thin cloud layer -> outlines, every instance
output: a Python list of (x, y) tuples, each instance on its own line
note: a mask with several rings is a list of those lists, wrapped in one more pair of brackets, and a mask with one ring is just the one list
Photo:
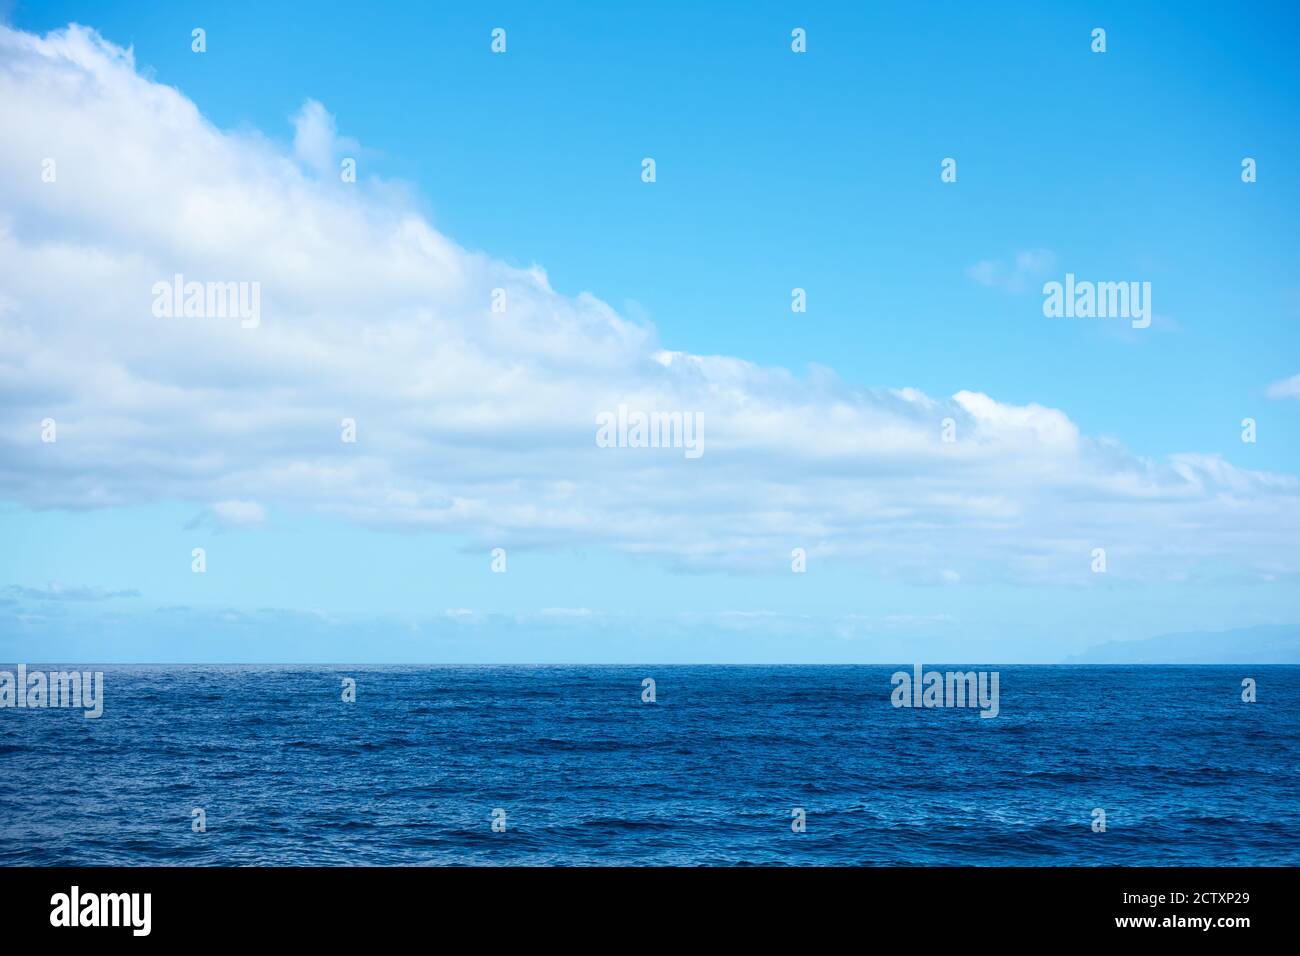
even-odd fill
[(1018, 252), (1009, 262), (998, 259), (983, 260), (965, 270), (967, 276), (982, 285), (1015, 293), (1023, 292), (1032, 288), (1037, 292), (1037, 283), (1055, 266), (1056, 260), (1055, 254), (1047, 250), (1027, 250)]
[[(0, 28), (0, 495), (32, 508), (87, 508), (174, 499), (199, 503), (230, 523), (257, 525), (271, 508), (306, 508), (370, 525), (455, 532), (494, 546), (606, 545), (686, 568), (785, 568), (793, 547), (807, 548), (810, 561), (849, 556), (871, 562), (878, 572), (937, 584), (1002, 579), (1090, 583), (1091, 550), (1107, 548), (1110, 571), (1123, 576), (1294, 575), (1300, 484), (1294, 476), (1245, 471), (1210, 453), (1154, 461), (1080, 432), (1064, 412), (964, 391), (937, 400), (910, 388), (857, 388), (816, 367), (803, 376), (726, 356), (695, 356), (666, 349), (651, 326), (629, 320), (590, 294), (561, 295), (539, 267), (520, 269), (463, 247), (433, 229), (393, 187), (360, 174), (355, 185), (340, 181), (335, 120), (313, 100), (298, 114), (293, 145), (215, 128), (183, 94), (140, 75), (129, 52), (80, 27), (42, 37)], [(705, 454), (692, 460), (673, 448), (597, 448), (596, 416), (619, 408), (702, 415)], [(154, 288), (178, 275), (188, 282), (258, 284), (261, 314), (252, 328), (230, 316), (157, 317)], [(355, 423), (355, 443), (341, 440), (345, 418)], [(43, 422), (53, 419), (58, 439), (43, 441)]]
[(1287, 379), (1276, 382), (1270, 385), (1267, 390), (1268, 397), (1272, 399), (1300, 399), (1300, 373)]

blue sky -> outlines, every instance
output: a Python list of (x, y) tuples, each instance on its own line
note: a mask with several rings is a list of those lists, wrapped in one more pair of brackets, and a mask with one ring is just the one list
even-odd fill
[[(3, 110), (9, 234), (33, 259), (55, 239), (87, 255), (44, 286), (3, 283), (14, 331), (0, 342), (9, 369), (59, 334), (87, 349), (62, 383), (36, 362), (9, 377), (3, 450), (0, 657), (117, 659), (532, 660), (1054, 660), (1093, 643), (1183, 630), (1297, 622), (1296, 473), (1300, 471), (1300, 401), (1278, 386), (1299, 373), (1297, 14), (1293, 4), (1257, 4), (1248, 18), (1224, 5), (760, 5), (716, 14), (692, 5), (477, 5), (465, 12), (413, 3), (365, 13), (340, 3), (307, 15), (264, 5), (14, 4), (11, 27), (36, 35), (80, 23), (134, 54), (130, 67), (59, 51), (2, 50), (17, 100)], [(340, 372), (350, 329), (383, 314), (387, 335), (418, 334), (422, 302), (447, 322), (480, 270), (523, 283), (534, 265), (547, 275), (528, 325), (456, 352), (467, 377), (455, 398), (415, 399), (426, 372), (391, 354)], [(590, 448), (590, 422), (540, 412), (630, 381), (700, 407), (717, 437), (694, 473), (676, 459), (610, 475)], [(142, 276), (181, 270), (262, 281), (270, 302), (266, 334), (204, 341), (154, 333), (107, 303), (130, 300)], [(380, 218), (415, 215), (457, 247), (453, 278), (404, 300), (374, 264), (298, 210), (340, 210), (334, 163), (357, 157), (356, 208), (372, 251), (402, 233)], [(1095, 280), (1151, 282), (1156, 320), (1142, 331), (1114, 319), (1046, 320), (1040, 285), (1067, 272)], [(317, 408), (323, 433), (365, 408), (388, 421), (360, 471), (331, 477), (327, 445), (294, 444)], [(945, 417), (945, 407), (992, 452), (953, 473), (897, 436)], [(185, 137), (208, 135), (188, 118), (147, 119), (155, 83), (191, 102), (233, 158), (184, 178)], [(193, 196), (231, 193), (301, 198), (236, 222), (160, 223)], [(44, 403), (102, 438), (94, 451), (61, 436), (53, 463), (31, 444)], [(719, 360), (665, 383), (630, 358), (656, 349), (752, 362), (743, 370)], [(355, 278), (360, 311), (333, 313), (274, 270), (318, 287)], [(322, 168), (303, 146), (305, 101), (318, 101), (335, 123)], [(182, 416), (225, 393), (265, 417), (259, 426)], [(32, 84), (33, 64), (82, 71), (106, 93)], [(23, 177), (61, 136), (66, 160), (53, 190)], [(122, 136), (91, 142), (87, 105), (121, 110)], [(846, 401), (856, 411), (846, 430), (770, 432), (797, 419), (835, 422)], [(76, 301), (104, 303), (102, 322), (59, 326)], [(274, 356), (314, 354), (324, 382)], [(555, 510), (538, 515), (526, 483), (536, 478)], [(790, 548), (811, 550), (809, 573), (790, 573)], [(429, 427), (428, 447), (407, 448), (412, 420)], [(508, 548), (508, 573), (488, 570), (491, 546)], [(210, 571), (191, 574), (190, 548), (208, 548)], [(1106, 576), (1089, 571), (1091, 547), (1108, 548)], [(184, 608), (186, 624), (159, 626), (159, 608)], [(96, 248), (121, 256), (119, 276), (90, 256)], [(943, 157), (958, 159), (958, 182), (938, 181)], [(789, 312), (794, 286), (808, 290), (807, 314)], [(794, 26), (807, 28), (808, 53), (789, 51)], [(507, 29), (507, 53), (489, 52), (489, 32)], [(1244, 156), (1258, 161), (1258, 183), (1240, 181)], [(190, 52), (194, 26), (207, 29), (208, 52)], [(1106, 28), (1107, 52), (1091, 53), (1089, 32)], [(1242, 418), (1257, 420), (1258, 442), (1240, 441)], [(644, 156), (656, 158), (657, 182), (639, 180)], [(523, 429), (511, 401), (544, 419)], [(913, 390), (939, 405), (897, 399), (891, 390)], [(993, 407), (952, 400), (959, 392), (990, 397)], [(288, 352), (261, 343), (292, 330)]]

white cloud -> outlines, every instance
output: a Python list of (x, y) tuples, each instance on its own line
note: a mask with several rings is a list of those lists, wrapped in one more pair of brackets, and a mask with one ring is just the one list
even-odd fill
[(265, 526), (269, 514), (265, 507), (253, 501), (233, 499), (214, 503), (205, 508), (186, 524), (187, 529), (206, 528), (218, 531), (255, 529)]
[(54, 601), (96, 602), (122, 598), (133, 598), (142, 596), (136, 589), (111, 589), (100, 587), (69, 587), (54, 581), (45, 588), (33, 588), (11, 585), (4, 590), (12, 596), (31, 600)]
[[(1211, 454), (1152, 461), (1082, 433), (1064, 412), (1036, 405), (1013, 406), (972, 390), (932, 399), (914, 388), (857, 388), (818, 368), (804, 378), (732, 357), (690, 355), (661, 347), (653, 326), (628, 320), (591, 294), (561, 295), (540, 268), (519, 269), (454, 244), (418, 215), (398, 190), (363, 178), (353, 186), (309, 172), (335, 157), (333, 120), (310, 103), (299, 116), (292, 153), (259, 135), (218, 130), (180, 93), (137, 74), (130, 54), (78, 27), (39, 38), (0, 27), (0, 489), (0, 497), (40, 508), (104, 506), (162, 500), (217, 502), (228, 520), (265, 517), (265, 506), (309, 509), (368, 524), (466, 533), (494, 546), (607, 545), (687, 568), (787, 568), (791, 546), (807, 547), (811, 561), (860, 557), (884, 574), (933, 583), (1005, 578), (1094, 582), (1086, 571), (1092, 547), (1107, 546), (1111, 565), (1133, 575), (1244, 565), (1294, 568), (1300, 484), (1294, 476), (1244, 471)], [(652, 449), (595, 447), (595, 416), (621, 404), (637, 409), (699, 411), (707, 424), (703, 458)], [(154, 318), (151, 287), (178, 272), (193, 280), (260, 282), (262, 323), (254, 330), (221, 318)], [(1009, 275), (1043, 267), (1036, 253), (1018, 256)], [(41, 158), (57, 159), (57, 183), (40, 182)], [(58, 442), (42, 444), (39, 422), (57, 420)], [(357, 420), (357, 442), (339, 441), (343, 418)], [(506, 312), (491, 312), (493, 289), (506, 289)], [(943, 419), (956, 421), (957, 443), (941, 441)]]
[(338, 135), (335, 117), (317, 100), (308, 99), (292, 120), (294, 128), (294, 152), (299, 161), (319, 173), (337, 173), (336, 163), (346, 152), (355, 159), (361, 150), (356, 140)]
[(230, 500), (214, 503), (211, 507), (211, 511), (219, 521), (228, 526), (241, 527), (255, 527), (264, 523), (267, 516), (266, 510), (260, 504), (251, 501)]
[(323, 105), (314, 99), (308, 99), (293, 120), (295, 129), (294, 144), (295, 153), (300, 160), (318, 170), (323, 170), (332, 165), (337, 133), (334, 117), (326, 111)]
[(1026, 291), (1034, 281), (1046, 275), (1055, 265), (1056, 257), (1050, 250), (1035, 249), (1021, 251), (1009, 260), (997, 259), (984, 260), (966, 269), (966, 276), (982, 285), (1015, 293)]
[(1291, 398), (1300, 399), (1300, 373), (1287, 379), (1271, 384), (1266, 392), (1270, 399), (1280, 399)]

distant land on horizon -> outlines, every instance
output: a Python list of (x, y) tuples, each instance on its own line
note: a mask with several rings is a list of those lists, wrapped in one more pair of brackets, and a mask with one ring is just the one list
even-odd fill
[(1111, 641), (1096, 645), (1079, 654), (1069, 656), (1062, 662), (1068, 664), (1300, 664), (1300, 625), (1250, 627), (1214, 632), (1192, 632), (1162, 635), (1146, 639), (1127, 641)]

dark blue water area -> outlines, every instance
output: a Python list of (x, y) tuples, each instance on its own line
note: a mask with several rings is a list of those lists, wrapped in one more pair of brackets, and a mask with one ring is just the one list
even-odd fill
[[(997, 667), (1001, 713), (991, 720), (971, 708), (896, 709), (890, 701), (892, 667), (264, 667), (105, 667), (105, 709), (97, 721), (68, 709), (0, 709), (0, 865), (53, 864), (892, 865), (1256, 865), (1300, 863), (1300, 667)], [(1257, 680), (1258, 702), (1241, 701), (1243, 677)], [(656, 703), (641, 702), (644, 677), (656, 679)], [(192, 809), (205, 809), (207, 832), (192, 832)], [(357, 681), (356, 703), (341, 700), (345, 676)], [(806, 811), (806, 833), (790, 828), (795, 807)], [(1093, 832), (1094, 807), (1106, 811), (1106, 832)], [(492, 832), (492, 814), (504, 809), (506, 832)]]

